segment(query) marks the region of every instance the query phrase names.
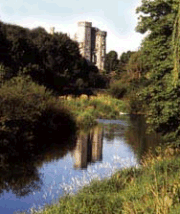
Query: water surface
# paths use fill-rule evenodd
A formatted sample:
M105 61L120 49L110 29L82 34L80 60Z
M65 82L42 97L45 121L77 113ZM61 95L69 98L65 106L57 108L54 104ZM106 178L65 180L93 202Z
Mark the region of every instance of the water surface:
M80 130L77 136L71 139L71 143L67 142L60 145L56 142L47 148L35 158L28 162L4 161L6 165L1 164L0 171L1 176L0 185L0 191L1 195L0 204L0 213L12 214L13 212L27 210L28 213L33 208L37 210L42 208L47 203L56 202L59 197L66 193L74 193L84 185L88 185L93 178L101 179L112 175L117 169L137 165L145 152L147 152L149 147L155 147L159 142L159 136L155 135L149 135L145 134L146 126L142 117L130 117L128 116L121 120L98 120L99 124L91 130L87 131Z

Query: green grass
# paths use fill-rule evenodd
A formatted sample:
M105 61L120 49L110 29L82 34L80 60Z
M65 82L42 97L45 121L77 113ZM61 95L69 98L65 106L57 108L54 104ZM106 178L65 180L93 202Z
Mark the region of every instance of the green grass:
M66 109L67 108L68 109L74 114L78 124L81 127L90 126L95 124L95 119L116 119L120 118L120 112L127 112L128 106L127 108L127 104L124 101L113 98L111 96L107 95L99 95L96 97L92 97L88 100L87 97L82 96L79 98L72 98L70 97L66 100L62 99L63 102Z
M172 155L172 148L167 148L156 157L152 157L152 155L146 156L141 167L137 168L134 167L122 170L116 173L110 178L105 179L102 181L93 181L90 185L83 188L74 196L67 195L61 198L58 204L50 205L46 206L44 210L40 213L47 214L98 214L109 214L113 213L132 214L146 213L155 214L180 213L180 154L179 150L174 150Z

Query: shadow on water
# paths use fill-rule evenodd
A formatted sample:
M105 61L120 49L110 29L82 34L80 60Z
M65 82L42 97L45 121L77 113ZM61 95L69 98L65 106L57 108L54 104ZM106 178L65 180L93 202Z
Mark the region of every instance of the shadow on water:
M125 133L126 141L133 149L136 155L139 162L145 154L150 150L153 152L154 152L156 147L159 145L164 143L162 139L160 134L158 133L153 132L148 134L147 131L148 125L146 124L144 116L140 115L131 115L130 118L130 124L126 132Z
M148 126L143 115L126 115L120 120L99 120L97 121L103 124L104 134L103 138L106 138L107 143L111 144L115 138L121 140L121 139L131 146L132 149L135 154L138 161L140 163L144 155L149 152L150 149L152 151L150 152L155 152L155 149L158 145L166 143L162 140L161 134L159 133L154 133L156 132L149 133L147 132Z
M109 143L113 142L114 138L117 138L124 137L125 132L127 128L128 127L124 127L124 125L114 124L109 124L108 126L104 126L105 131L104 132L104 137L106 138Z
M21 126L22 126L16 134L1 130L0 135L0 192L1 197L5 191L7 192L11 191L18 198L24 197L40 190L43 184L42 182L41 175L38 170L45 163L61 159L69 152L74 156L75 160L74 168L85 169L91 163L102 160L103 129L100 125L91 130L87 131L79 131L78 136L74 129L69 130L69 126L61 124L61 129L54 130L49 128L51 126L47 124L47 117L42 120L46 120L46 124L43 125L43 121L41 121L41 125L37 125L31 137L29 130L29 122L26 128L26 121L21 120ZM14 126L20 121L11 121L11 125Z
M41 176L38 171L38 168L41 167L44 162L48 162L52 160L59 159L63 157L70 151L74 150L76 143L76 129L75 124L70 117L65 117L60 115L53 116L51 112L46 111L41 117L37 123L35 124L25 120L11 120L6 123L6 130L3 130L1 125L0 138L0 193L2 196L5 191L7 192L11 191L18 197L26 196L41 189L42 181Z

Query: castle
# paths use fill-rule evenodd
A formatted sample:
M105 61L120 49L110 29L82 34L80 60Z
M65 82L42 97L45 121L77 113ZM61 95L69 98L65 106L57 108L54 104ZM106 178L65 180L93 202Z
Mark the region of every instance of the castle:
M105 67L106 46L106 40L107 32L99 30L98 28L92 27L92 22L81 21L83 22L78 22L78 28L77 32L74 37L73 40L77 41L79 43L79 47L81 55L86 59L89 64L93 64L97 66L100 71L103 71ZM53 34L55 30L54 26L50 28L50 33Z
M79 43L80 52L83 57L90 63L92 63L97 66L100 71L104 70L105 66L106 46L106 40L107 32L99 30L98 28L92 27L92 22L88 22L84 21L82 22L78 22L78 29L74 39L76 41Z

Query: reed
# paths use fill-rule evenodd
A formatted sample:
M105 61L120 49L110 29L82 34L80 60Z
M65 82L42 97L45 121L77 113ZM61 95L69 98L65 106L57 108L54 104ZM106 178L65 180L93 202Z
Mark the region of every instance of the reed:
M58 203L51 205L46 205L43 210L36 213L51 214L71 213L92 214L126 213L132 214L141 213L163 214L172 213L180 213L180 183L179 179L180 175L180 167L179 169L180 161L180 149L169 146L164 149L158 148L158 155L154 156L150 153L143 159L142 164L137 167L126 168L113 174L110 178L106 178L102 180L94 179L88 186L84 186L76 195L66 194L64 197L60 198Z
M90 126L95 124L95 120L98 119L116 119L120 118L120 113L129 111L128 110L128 108L125 102L121 100L116 99L109 95L105 95L99 94L96 96L90 97L90 99L89 100L86 96L82 96L78 98L75 98L69 97L66 99L60 97L60 99L64 105L64 107L74 114L77 120L78 125L81 127Z

